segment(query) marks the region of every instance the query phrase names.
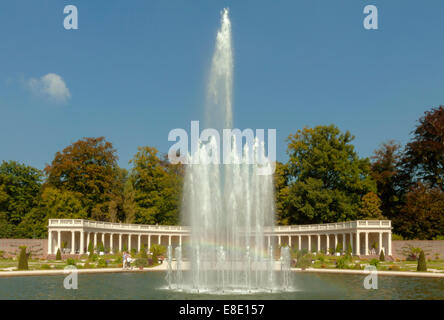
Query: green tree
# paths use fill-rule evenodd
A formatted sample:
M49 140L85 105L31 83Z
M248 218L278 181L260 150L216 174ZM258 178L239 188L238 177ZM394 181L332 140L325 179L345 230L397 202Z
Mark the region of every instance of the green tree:
M179 213L183 176L183 170L181 165L172 165L165 159L160 159L157 155L157 149L150 147L141 147L131 162L134 166L132 171L131 178L134 184L135 194L135 201L137 205L137 209L135 222L143 224L177 224L179 220Z
M153 244L150 249L150 251L152 254L153 263L156 264L158 263L158 257L162 255L166 252L166 247L161 245L155 244Z
M368 159L360 159L355 151L351 142L354 138L348 131L343 133L334 125L328 126L318 126L314 128L304 128L288 138L289 143L287 152L290 158L288 165L289 174L288 219L288 224L324 223L351 220L355 220L361 203L361 197L371 191L376 192L376 185L370 176L370 164Z
M361 206L359 210L359 219L375 219L373 220L384 219L382 212L380 208L381 204L381 201L375 192L370 192L363 196L361 202Z
M26 251L27 247L26 246L23 246L19 247L20 251L18 259L18 270L28 270L28 254Z
M380 253L379 260L381 261L385 261L384 249L383 251L381 248Z
M125 218L125 222L128 223L134 223L136 218L137 206L136 202L135 201L135 191L133 185L132 179L128 179L125 184L123 194L123 210Z
M59 247L56 253L56 260L62 260L60 248Z
M276 162L276 167L274 175L275 199L276 209L275 207L276 216L276 220L278 224L284 225L288 225L292 218L287 214L289 213L288 206L288 199L289 189L288 185L289 179L288 168L287 164L284 164L280 162Z
M377 187L377 194L381 201L381 205L382 215L390 219L394 219L399 215L400 207L400 196L403 190L400 190L398 181L399 179L398 175L399 171L400 161L402 155L400 151L401 146L392 140L382 144L380 148L375 151L372 158L371 173L372 178L376 181Z
M4 160L0 166L0 236L17 237L22 236L17 233L16 228L35 205L39 194L43 175L41 171L32 167L12 161L6 162Z
M44 187L40 197L38 203L24 219L18 227L22 236L32 238L43 238L47 237L47 227L49 219L86 219L88 216L86 209L81 200L81 194L65 190L61 190L50 186Z
M110 220L108 206L119 180L119 169L117 165L117 157L111 143L106 141L104 137L97 138L85 138L77 141L67 147L61 152L57 152L54 159L50 165L46 166L45 171L47 175L47 181L49 185L61 190L69 191L77 194L81 194L81 198L89 217L98 220Z
M427 268L426 261L424 251L421 250L418 261L417 267L417 271L424 272L428 271L427 270Z

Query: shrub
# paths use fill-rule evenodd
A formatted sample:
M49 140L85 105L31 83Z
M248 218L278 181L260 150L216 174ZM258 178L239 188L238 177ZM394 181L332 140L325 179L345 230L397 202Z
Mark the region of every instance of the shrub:
M336 260L336 268L340 269L344 269L346 268L346 264L348 260L345 256L343 257L341 257Z
M104 250L104 246L102 242L99 242L98 246L97 244L97 251L98 253L103 252L104 252L105 248Z
M331 247L330 249L329 247L329 253L332 255L334 255L335 251L335 249Z
M131 256L134 257L137 255L137 250L134 248L132 248L130 252Z
M83 267L83 268L87 269L88 268L92 268L92 266L88 263L90 262L86 262Z
M67 265L70 265L75 266L76 264L75 260L72 258L68 258L66 262Z
M156 264L158 263L158 257L166 252L166 248L164 246L156 244L153 244L151 247L150 252L151 250L152 254L153 263Z
M97 260L98 256L97 254L93 253L92 255L91 253L88 257L88 260L93 261L93 262Z
M147 266L148 262L147 259L139 258L135 260L135 266L138 268L142 268L146 266Z
M342 246L342 244L338 242L338 243L335 250L337 254L338 253L341 253L343 249Z
M392 240L404 240L403 236L401 235L392 233Z
M388 268L389 270L394 271L400 271L400 266L396 265L390 265Z
M26 251L27 246L21 246L20 249L20 251L18 259L18 270L28 270L28 256L29 256Z
M123 256L119 255L113 260L117 263L122 263L123 261L122 257Z
M107 261L105 259L101 258L98 261L97 267L98 266L100 268L106 268L107 266Z
M379 260L381 261L385 261L385 257L384 252L382 249L380 252Z
M146 250L146 248L144 244L142 244L141 249L139 252L139 255L138 256L143 259L147 259L148 257Z
M47 270L51 269L50 265L46 264L42 264L44 265L41 265L40 269L43 270Z
M419 256L417 268L417 271L425 272L427 271L427 267L425 257L424 251L421 251Z
M371 259L369 263L371 265L375 266L377 268L380 262L378 259Z
M356 264L352 267L355 269L360 270L362 269L360 264L359 263L355 263Z
M62 260L60 248L57 250L56 256L56 260Z
M321 268L327 268L327 267L324 263L323 265L322 263Z
M4 258L4 251L1 251L0 249L0 258Z
M297 267L303 269L307 268L307 267L311 266L312 262L311 255L307 254L297 259L296 266Z

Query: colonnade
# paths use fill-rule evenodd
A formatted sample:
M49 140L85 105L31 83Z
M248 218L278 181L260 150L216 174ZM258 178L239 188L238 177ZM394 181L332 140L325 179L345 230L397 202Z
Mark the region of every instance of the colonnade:
M139 251L142 249L142 245L149 249L152 244L162 244L162 240L168 239L166 244L171 245L174 243L181 246L183 239L189 235L181 234L167 234L161 233L155 234L106 232L77 230L48 230L48 254L55 254L59 248L62 250L62 245L65 241L66 245L63 253L72 254L86 254L91 243L95 249L100 242L109 252L123 251L124 248L130 252L133 248Z

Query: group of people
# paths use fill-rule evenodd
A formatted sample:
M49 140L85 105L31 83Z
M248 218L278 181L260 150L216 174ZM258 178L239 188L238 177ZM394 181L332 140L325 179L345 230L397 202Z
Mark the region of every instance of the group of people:
M130 252L124 251L123 254L122 261L123 265L123 269L127 269L131 268L131 264L134 260L129 253Z

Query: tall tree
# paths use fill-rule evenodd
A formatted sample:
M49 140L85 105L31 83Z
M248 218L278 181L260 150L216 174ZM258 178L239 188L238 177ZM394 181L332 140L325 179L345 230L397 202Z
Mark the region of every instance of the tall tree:
M376 191L376 186L370 175L370 163L368 159L360 159L351 143L354 138L348 131L343 133L334 125L328 126L318 126L314 128L305 128L290 136L287 152L290 157L288 167L290 176L289 183L289 207L291 219L290 223L320 223L342 221L356 219L362 196L371 191Z
M30 211L19 225L17 228L17 232L21 237L30 238L42 238L47 236L47 227L49 219L87 219L87 212L82 203L81 199L82 195L71 191L57 189L53 187L48 186L43 189L37 206Z
M402 208L400 218L394 221L396 230L407 239L432 239L432 238L440 235L444 235L444 191L437 187L432 187L419 183L407 194L405 206Z
M81 194L83 202L89 217L99 220L110 220L108 209L109 209L109 203L115 188L118 183L119 171L116 153L111 143L106 141L104 137L97 138L84 138L75 142L67 147L61 152L57 152L54 159L51 164L46 166L45 171L48 177L48 184L57 188Z
M412 184L419 182L427 183L432 187L438 187L444 191L444 106L440 106L425 112L424 116L419 119L419 123L414 132L414 136L411 142L406 145L405 151L405 155L402 162L404 171L409 177Z
M125 217L125 222L128 223L134 223L136 218L137 206L136 202L135 201L135 191L133 185L132 179L128 179L125 184L124 188L123 197L123 209Z
M158 157L156 149L151 147L140 147L136 155L131 161L133 165L132 176L135 192L135 201L137 205L137 210L135 222L149 224L177 224L179 220L180 197L182 186L183 177L181 165L171 165L166 159L162 159Z
M381 201L375 192L370 192L368 193L362 197L361 203L361 207L359 211L359 215L358 218L364 220L370 219L371 220L380 220L384 219L382 212L380 208L381 204Z
M11 224L9 228L13 228L19 224L35 205L41 185L43 174L41 171L32 167L12 161L6 162L4 160L0 166L0 213L3 217L2 220L6 223Z
M275 170L274 175L275 200L276 210L276 220L278 224L284 225L288 225L290 220L288 206L288 194L289 190L288 186L289 180L288 165L277 161Z
M381 145L379 149L375 150L374 155L372 158L371 173L372 178L376 181L377 187L377 193L381 201L381 209L384 216L390 219L394 219L399 214L400 196L403 191L399 189L398 178L398 174L401 156L400 150L401 146L392 140Z

